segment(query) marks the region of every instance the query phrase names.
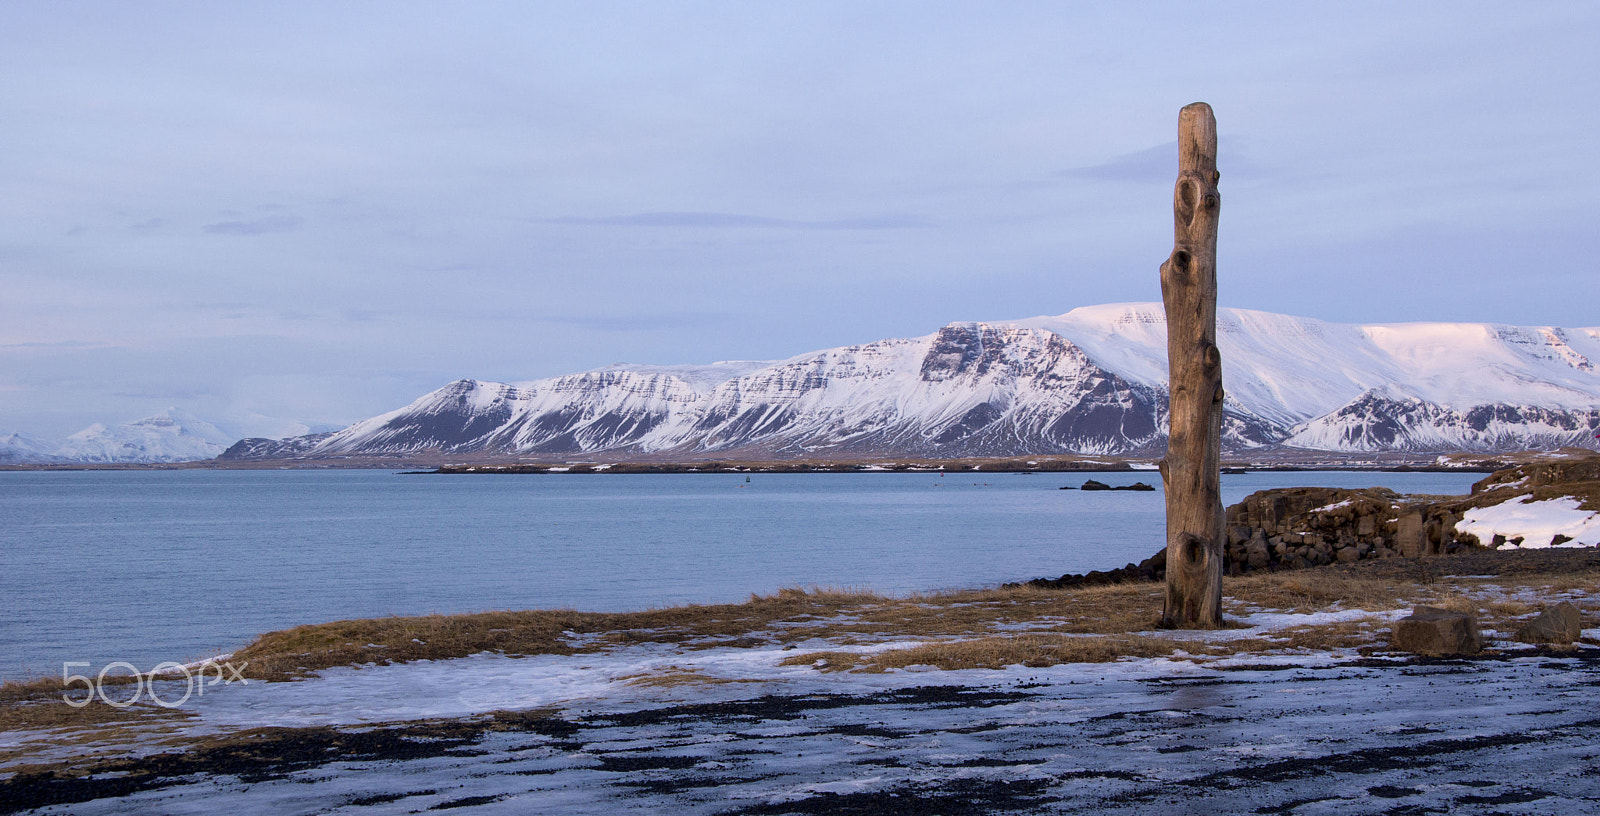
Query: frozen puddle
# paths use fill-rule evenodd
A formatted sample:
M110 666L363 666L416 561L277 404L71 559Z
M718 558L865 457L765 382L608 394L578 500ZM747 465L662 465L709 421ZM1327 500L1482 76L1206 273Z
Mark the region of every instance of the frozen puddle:
M732 648L687 652L651 645L592 655L514 659L492 656L390 667L334 670L304 682L232 686L196 702L193 732L227 733L244 726L282 726L251 741L138 759L116 773L1 787L0 813L35 807L50 813L386 814L446 810L478 813L889 814L972 813L1579 813L1600 811L1600 718L1592 704L1600 677L1600 653L1407 662L1337 659L1328 655L1242 656L1205 664L1154 658L1031 669L822 674L806 666L778 666L795 651Z

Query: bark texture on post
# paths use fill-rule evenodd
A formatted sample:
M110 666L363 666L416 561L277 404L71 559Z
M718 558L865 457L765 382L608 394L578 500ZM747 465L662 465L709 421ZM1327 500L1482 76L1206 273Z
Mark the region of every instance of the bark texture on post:
M1179 171L1174 194L1175 246L1168 260L1161 265L1161 281L1168 333L1170 411L1168 452L1161 465L1165 491L1167 529L1166 594L1162 625L1174 628L1208 628L1221 626L1221 582L1223 551L1224 512L1220 494L1220 443L1223 397L1220 353L1216 345L1216 248L1219 211L1216 122L1209 104L1196 102L1181 109L1179 125Z

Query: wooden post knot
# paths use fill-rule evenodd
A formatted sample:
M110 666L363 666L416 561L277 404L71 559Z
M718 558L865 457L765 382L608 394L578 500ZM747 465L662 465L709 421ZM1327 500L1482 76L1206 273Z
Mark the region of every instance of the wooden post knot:
M1186 571L1191 571L1203 568L1205 564L1205 548L1204 543L1198 535L1190 532L1183 532L1179 538L1179 552L1180 568Z

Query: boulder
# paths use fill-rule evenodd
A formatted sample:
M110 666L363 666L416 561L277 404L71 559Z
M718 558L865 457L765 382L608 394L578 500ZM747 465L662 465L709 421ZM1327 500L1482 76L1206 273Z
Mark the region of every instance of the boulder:
M1363 537L1370 537L1376 534L1377 530L1377 519L1372 515L1362 515L1357 523L1357 535Z
M1394 537L1401 555L1413 559L1423 557L1429 554L1424 533L1425 526L1422 513L1418 510L1404 514L1398 519Z
M1546 608L1542 613L1519 630L1514 637L1520 642L1538 644L1568 644L1574 642L1581 636L1582 626L1581 614L1575 606L1566 601L1551 607Z
M1475 617L1464 613L1432 607L1417 606L1411 615L1396 622L1391 633L1391 646L1396 650L1432 656L1474 654L1482 649L1482 639Z
M1270 563L1270 555L1265 541L1256 537L1245 544L1245 561L1251 569L1262 569Z

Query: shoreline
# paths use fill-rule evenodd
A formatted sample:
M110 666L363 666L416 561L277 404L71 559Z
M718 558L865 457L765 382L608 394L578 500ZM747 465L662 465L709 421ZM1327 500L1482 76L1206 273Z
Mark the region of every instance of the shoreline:
M1232 813L1295 808L1314 801L1367 813L1403 806L1470 812L1527 800L1577 813L1600 789L1588 769L1600 726L1577 700L1600 678L1600 629L1569 649L1508 643L1509 633L1543 601L1571 600L1592 624L1600 612L1600 550L1442 555L1429 567L1385 561L1228 580L1230 629L1177 632L1149 631L1161 598L1158 583L1111 588L896 599L796 591L722 607L689 608L697 617L673 622L672 611L551 621L552 648L493 651L463 642L464 654L390 663L342 662L294 680L219 687L180 711L156 710L75 727L69 720L0 734L0 814L61 805L83 814L223 806L244 814L307 810L367 813L436 808L606 813L631 803L709 816L798 814L1039 811L1138 813L1177 807ZM1392 653L1385 638L1392 621L1422 601L1479 609L1491 650L1477 657L1431 658ZM323 623L299 633L361 643L375 632L330 632ZM433 636L399 628L379 638L389 647ZM1440 706L1453 687L1472 704ZM765 604L765 622L737 619ZM483 632L505 629L507 621L483 619Z

